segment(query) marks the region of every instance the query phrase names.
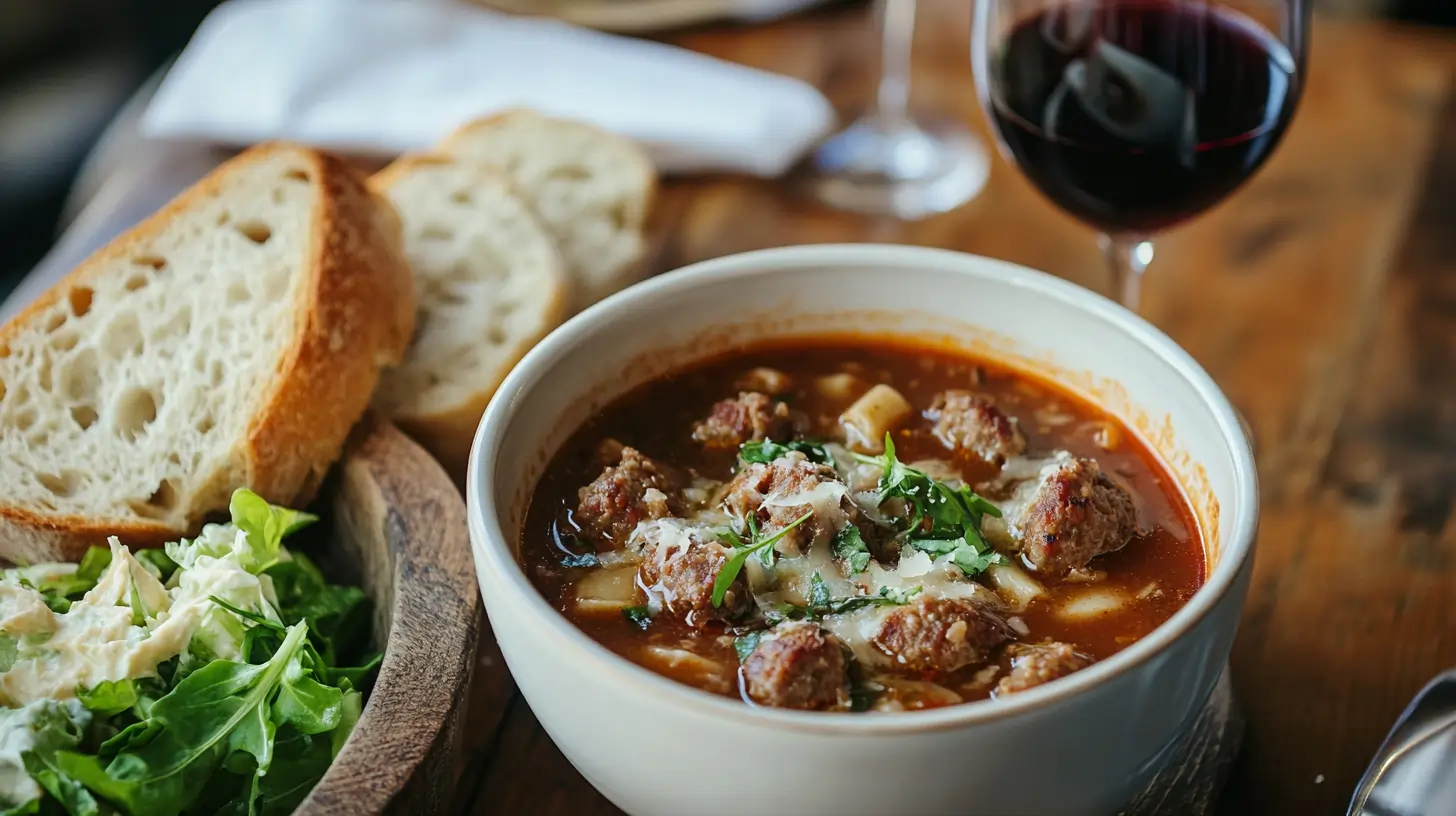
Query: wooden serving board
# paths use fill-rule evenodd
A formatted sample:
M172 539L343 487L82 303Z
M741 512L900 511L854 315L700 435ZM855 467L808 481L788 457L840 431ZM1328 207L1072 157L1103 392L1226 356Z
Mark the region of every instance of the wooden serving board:
M301 816L332 814L436 814L449 809L461 750L461 728L483 616L477 581L470 552L464 503L451 480L431 457L387 422L367 416L351 437L344 458L325 487L320 506L323 523L316 551L332 579L359 584L374 602L374 646L384 652L383 664L356 728L325 776L295 813Z

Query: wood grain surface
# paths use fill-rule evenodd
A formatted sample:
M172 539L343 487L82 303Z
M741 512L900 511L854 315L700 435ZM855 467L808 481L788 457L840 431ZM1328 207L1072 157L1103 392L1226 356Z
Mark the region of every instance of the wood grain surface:
M1147 281L1143 312L1197 358L1248 416L1256 436L1264 505L1254 581L1232 661L1234 685L1248 718L1244 745L1218 809L1227 814L1341 814L1364 767L1407 701L1430 677L1456 663L1456 525L1450 514L1456 485L1456 104L1452 86L1456 38L1383 24L1316 19L1307 92L1289 134L1268 166L1224 205L1161 238ZM1015 261L1099 289L1105 274L1091 233L1041 199L1014 170L998 160L986 191L961 210L914 224L840 214L804 201L789 182L720 177L673 181L658 202L657 271L721 255L769 246L834 241L881 241L946 247ZM467 733L472 755L459 787L463 813L583 816L618 813L564 761L514 690L487 633L479 663ZM870 98L876 67L874 32L865 6L829 8L765 26L704 29L669 38L681 46L810 80L847 113ZM986 136L969 68L970 2L921 0L912 100L921 109L966 122Z
M326 533L332 538L323 566L337 579L360 585L374 602L375 647L384 650L384 661L355 731L321 781L295 812L297 816L326 816L363 813L444 814L453 804L455 764L459 762L463 721L483 612L468 542L464 505L447 475L425 451L386 422L368 416L352 434L343 459L324 491Z

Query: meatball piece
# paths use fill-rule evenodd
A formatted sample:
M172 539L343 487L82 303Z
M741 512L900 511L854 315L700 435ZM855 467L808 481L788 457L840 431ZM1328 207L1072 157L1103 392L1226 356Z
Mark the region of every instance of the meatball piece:
M1022 453L1026 447L1026 440L1015 419L1009 417L992 403L990 399L962 390L948 390L938 395L926 413L927 418L935 421L933 433L949 448L968 451L993 464L1003 464L1007 458Z
M703 528L689 527L679 520L668 519L645 527L642 531L644 561L638 569L637 581L650 595L659 599L665 611L683 619L691 626L702 628L714 621L732 621L742 618L753 603L745 573L740 572L724 595L721 605L715 608L712 603L713 588L719 574L732 555L732 551L718 541L712 532Z
M678 472L647 457L632 447L622 447L617 464L607 466L595 481L579 490L580 503L575 518L583 533L601 548L618 548L625 543L640 521L671 516L680 510L683 478Z
M1092 664L1091 658L1079 653L1069 644L1057 642L1035 645L1018 645L1011 647L1012 661L1010 673L1001 679L995 690L995 696L1016 693L1051 681L1075 672Z
M714 405L708 417L695 425L692 438L710 448L734 448L745 442L766 440L785 441L806 430L808 425L807 417L800 412L790 410L786 403L774 401L761 392L741 392L736 398L720 401Z
M825 541L847 523L862 523L861 532L869 543L873 527L864 520L834 469L811 461L796 451L767 463L747 463L730 484L724 504L729 513L740 518L755 516L762 536L774 535L809 511L815 514L790 532L776 547L785 554L796 555L808 551L816 541Z
M1095 460L1079 458L1064 462L1053 470L1041 481L1018 522L1023 559L1038 572L1059 576L1084 568L1095 557L1122 548L1136 533L1135 509L1130 495L1103 472Z
M887 615L873 639L873 644L901 666L917 672L947 672L985 661L994 647L1009 639L1011 631L998 604L989 598L921 598L909 605L896 608Z
M748 697L761 705L806 710L842 709L848 707L850 686L845 649L839 639L814 623L798 621L783 623L764 636L743 665L743 677Z

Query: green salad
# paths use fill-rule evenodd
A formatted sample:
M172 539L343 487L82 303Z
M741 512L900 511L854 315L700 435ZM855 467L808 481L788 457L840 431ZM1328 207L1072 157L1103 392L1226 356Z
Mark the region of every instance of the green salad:
M175 816L179 814L279 814L292 812L323 775L361 715L363 692L381 657L367 652L369 608L361 589L329 584L310 560L281 546L284 538L315 520L304 513L273 506L244 489L231 497L231 524L207 525L198 537L134 554L115 540L90 550L81 563L16 567L0 575L0 814Z

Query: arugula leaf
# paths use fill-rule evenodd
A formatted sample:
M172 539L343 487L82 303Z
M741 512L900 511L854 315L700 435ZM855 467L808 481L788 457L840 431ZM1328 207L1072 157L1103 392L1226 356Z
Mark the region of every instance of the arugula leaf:
M339 726L332 732L331 755L336 756L342 748L358 721L362 713L363 699L362 694L356 691L346 691L341 706L341 720Z
M133 553L136 560L157 577L160 582L167 583L178 568L177 563L170 558L162 548L147 548Z
M18 656L19 644L19 639L14 636L8 635L0 635L0 672L8 672L12 667Z
M73 601L78 600L94 587L111 561L111 552L109 546L91 546L87 551L74 571L39 580L32 580L23 568L5 571L17 576L22 584L31 587L42 595L47 605L52 611L62 614L68 611Z
M103 681L90 689L77 689L77 699L88 709L103 717L110 717L130 709L138 703L139 697L134 681L127 679L117 681Z
M371 654L365 662L357 666L348 667L322 666L317 669L321 679L331 685L343 687L346 682L351 689L365 690L365 682L374 671L378 669L382 662L382 654L376 652Z
M307 513L269 504L261 496L247 489L238 489L233 493L230 504L230 512L233 524L247 535L248 551L242 559L244 568L257 575L278 561L278 554L283 538L317 521L317 517Z
M862 573L867 569L872 557L868 547L858 527L849 523L836 534L832 543L832 551L835 557L840 559L848 566L851 575Z
M34 714L28 726L32 733L32 746L21 753L21 763L25 770L48 795L72 816L97 816L100 812L97 802L79 782L62 772L56 765L56 755L61 750L74 748L79 745L84 737L88 718L77 717L78 712L57 701L46 701ZM35 807L28 809L17 808L7 812L54 812L42 805L40 800L33 800Z
M272 760L273 725L267 716L270 702L306 642L307 625L291 626L278 652L267 663L255 665L216 660L183 679L169 694L154 703L144 729L160 726L151 740L139 746L134 738L104 766L98 757L67 751L57 753L59 770L134 816L178 816L199 794L230 752L245 751L256 758L260 774L265 772Z
M326 771L333 759L329 734L305 734L290 726L284 726L277 732L273 767L259 782L258 799L259 811L263 814L290 814L303 800Z
M640 629L647 629L650 625L652 620L650 608L646 605L638 605L625 608L622 611L625 618Z
M259 780L257 794L258 812L265 816L284 816L293 812L324 774L358 721L362 708L362 697L358 691L346 691L341 699L339 724L329 733L305 734L291 724L280 726L275 739L274 760L270 772Z
M809 609L817 609L825 607L830 603L831 597L827 585L823 580L819 572L816 571L811 578L811 585L809 603Z
M264 571L273 581L279 615L285 625L307 622L312 641L328 665L334 666L356 659L367 662L369 656L355 654L363 648L370 621L371 604L360 588L329 584L314 563L300 552L290 552L290 560L276 563Z
M734 648L740 663L744 663L757 648L762 639L768 632L760 630L734 638Z
M742 570L748 558L761 550L772 546L813 515L811 510L793 521L772 536L760 540L754 539L746 546L738 546L718 575L714 583L711 601L714 608L720 607L729 588ZM737 535L729 532L733 539L738 540Z
M803 440L795 440L782 444L768 440L744 442L739 448L739 457L742 461L750 463L769 463L791 452L802 452L810 461L835 468L836 463L832 454L824 444Z
M968 576L977 575L1002 559L986 541L982 533L983 518L987 515L1001 517L1001 510L967 486L953 488L898 460L891 435L886 433L884 454L876 457L854 454L857 461L881 466L882 474L879 485L880 503L890 499L903 499L908 511L907 526L900 536L912 547L936 556L949 555L952 562Z

